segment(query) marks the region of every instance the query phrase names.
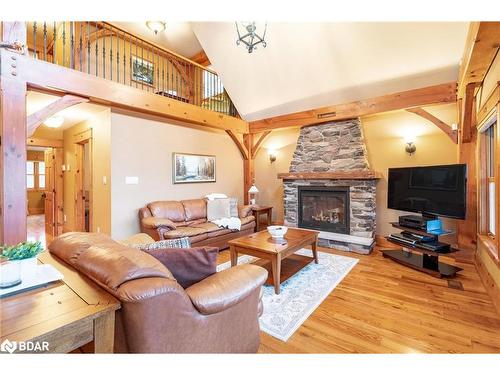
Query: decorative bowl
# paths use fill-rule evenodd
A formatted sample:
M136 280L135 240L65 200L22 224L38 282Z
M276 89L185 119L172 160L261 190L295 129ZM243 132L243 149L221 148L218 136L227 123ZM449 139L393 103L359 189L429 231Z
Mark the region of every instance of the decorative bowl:
M267 229L273 239L279 239L283 238L286 233L288 229L287 227L283 226L273 225L275 226L268 226Z

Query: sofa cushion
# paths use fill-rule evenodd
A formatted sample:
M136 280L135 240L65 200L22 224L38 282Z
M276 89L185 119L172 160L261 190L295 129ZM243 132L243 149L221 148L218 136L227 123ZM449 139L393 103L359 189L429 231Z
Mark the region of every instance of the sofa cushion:
M233 230L225 228L218 228L218 230L217 231L209 232L208 235L209 238L212 238L220 236L234 232L237 232L237 230Z
M50 252L72 265L78 270L107 288L115 291L121 284L135 279L153 277L161 277L175 280L170 271L157 260L138 250L118 243L106 236L92 233L66 233L53 241L49 246Z
M166 218L175 222L181 222L185 221L185 214L184 207L181 202L177 201L156 201L148 204L148 207L154 217Z
M214 232L220 230L221 228L215 224L211 222L205 222L205 223L193 225L191 225L192 227L199 228L203 229L208 233Z
M191 200L184 200L180 202L184 205L185 215L185 220L188 221L199 219L207 219L207 205L206 200L202 199L193 199Z
M188 249L176 248L167 249L143 250L158 260L173 273L178 283L184 288L186 288L202 280L216 272L218 248L214 247L196 247Z
M187 227L178 227L177 229L165 232L164 237L168 239L186 237L192 237L203 234L206 234L206 229L193 227L189 227L185 226Z

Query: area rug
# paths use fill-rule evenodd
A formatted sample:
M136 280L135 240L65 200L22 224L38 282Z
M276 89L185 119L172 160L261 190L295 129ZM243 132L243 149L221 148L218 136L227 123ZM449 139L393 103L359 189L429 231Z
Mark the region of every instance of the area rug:
M358 261L358 259L321 252L318 252L319 264L310 263L296 274L281 284L281 294L275 295L273 286L264 286L263 299L264 311L259 321L261 330L283 341L287 341L300 326L351 270ZM238 257L238 264L250 263L258 258L247 255ZM310 249L300 249L297 254L308 256L312 255ZM217 272L230 267L230 261L217 266Z

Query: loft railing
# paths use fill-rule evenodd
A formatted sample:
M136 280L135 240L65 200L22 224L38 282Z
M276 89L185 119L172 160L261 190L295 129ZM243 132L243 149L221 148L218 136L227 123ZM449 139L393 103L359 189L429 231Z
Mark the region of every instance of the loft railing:
M232 116L238 116L235 108L216 73L183 57L129 33L107 22L27 22L27 39L29 55L35 58L134 87L143 90Z

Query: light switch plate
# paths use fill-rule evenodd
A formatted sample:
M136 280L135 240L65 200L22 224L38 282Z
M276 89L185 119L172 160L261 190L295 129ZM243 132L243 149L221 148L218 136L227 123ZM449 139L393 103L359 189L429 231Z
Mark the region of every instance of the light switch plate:
M135 176L126 176L125 180L125 184L131 185L140 183L139 182L139 177Z

